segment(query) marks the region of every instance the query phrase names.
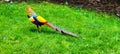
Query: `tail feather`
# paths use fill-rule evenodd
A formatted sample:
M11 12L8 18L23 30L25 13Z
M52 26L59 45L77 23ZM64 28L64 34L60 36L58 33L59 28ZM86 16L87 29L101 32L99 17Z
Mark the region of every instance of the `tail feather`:
M59 32L63 34L67 34L73 36L74 37L78 37L76 34L69 32L56 26L48 22L47 24L46 22L46 25Z

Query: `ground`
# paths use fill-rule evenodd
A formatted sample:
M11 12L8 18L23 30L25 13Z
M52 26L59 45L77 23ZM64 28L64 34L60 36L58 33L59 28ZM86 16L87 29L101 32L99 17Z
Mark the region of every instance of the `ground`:
M119 44L120 38L120 19L118 18L113 15L109 15L105 13L99 13L93 10L88 10L80 8L69 8L68 6L53 4L46 2L42 2L44 3L36 4L28 4L24 3L16 4L0 4L0 54L111 54L111 53L115 54L119 54L120 52L120 42ZM75 38L67 35L61 34L44 25L43 27L42 25L42 32L37 32L36 27L36 26L29 21L26 15L25 7L32 7L35 11L38 14L46 19L53 24L54 24L71 32L78 34L79 37L82 36L83 38Z

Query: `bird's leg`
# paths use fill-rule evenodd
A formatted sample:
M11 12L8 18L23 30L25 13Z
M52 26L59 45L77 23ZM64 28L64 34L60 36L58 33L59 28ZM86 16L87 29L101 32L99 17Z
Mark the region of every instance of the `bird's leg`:
M37 28L38 32L41 32L41 28L39 31L39 25L37 25Z

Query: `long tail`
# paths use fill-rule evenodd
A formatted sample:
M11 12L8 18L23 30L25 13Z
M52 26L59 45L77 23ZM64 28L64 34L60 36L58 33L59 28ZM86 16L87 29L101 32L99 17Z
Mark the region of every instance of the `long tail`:
M78 37L76 34L69 32L58 27L48 22L47 24L46 22L46 25L59 32L63 34L66 34L74 37Z

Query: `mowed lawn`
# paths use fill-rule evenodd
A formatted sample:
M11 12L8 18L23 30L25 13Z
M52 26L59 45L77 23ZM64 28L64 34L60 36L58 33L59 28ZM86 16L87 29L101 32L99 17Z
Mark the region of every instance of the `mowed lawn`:
M44 3L36 4L28 4L24 3L14 4L0 4L0 54L120 54L120 19L112 15L110 15L103 13L99 13L95 11L91 10L88 10L80 8L69 8L68 6L53 4L46 2L42 2ZM36 26L29 21L26 15L26 7L32 7L35 11L38 14L43 17L47 20L53 24L58 26L59 27L74 33L78 34L79 38L75 38L68 35L61 34L53 30L45 25L41 27L42 31L41 32L37 32L37 30ZM82 36L82 38L79 37Z

